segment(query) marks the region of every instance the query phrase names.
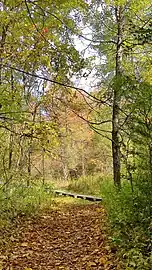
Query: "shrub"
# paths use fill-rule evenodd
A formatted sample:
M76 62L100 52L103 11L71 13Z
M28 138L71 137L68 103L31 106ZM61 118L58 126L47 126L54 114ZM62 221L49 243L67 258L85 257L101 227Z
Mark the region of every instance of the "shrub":
M30 186L28 187L22 184L10 184L7 188L3 189L1 187L0 192L0 212L1 220L10 220L12 221L16 216L23 215L33 215L37 213L41 210L40 209L45 207L51 204L52 197L51 193L52 187L50 186L43 186L39 184Z
M106 208L110 223L111 227L111 239L115 245L119 246L123 257L125 261L125 269L135 269L150 270L152 266L152 232L151 215L152 205L151 188L151 184L147 182L141 182L136 181L134 185L134 192L132 192L130 185L126 180L122 184L122 189L119 191L115 188L112 181L103 181L101 188L101 195L104 199L103 202Z
M97 174L98 175L90 176L92 175L87 176L83 176L77 179L73 180L71 180L68 186L68 189L74 192L82 193L82 194L99 195L100 193L100 191L103 180L105 177L103 175Z

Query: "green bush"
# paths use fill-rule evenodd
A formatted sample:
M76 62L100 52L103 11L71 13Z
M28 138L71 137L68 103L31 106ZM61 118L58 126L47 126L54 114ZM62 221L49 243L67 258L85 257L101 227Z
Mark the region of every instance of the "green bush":
M100 193L100 191L103 180L105 177L99 174L100 175L96 174L98 175L90 176L92 175L87 176L83 176L77 179L73 180L71 180L68 186L68 189L71 191L84 194L99 195Z
M46 207L51 204L52 197L51 190L52 192L52 187L47 185L43 186L39 184L30 186L28 187L22 184L23 185L17 184L10 184L7 188L3 189L2 187L0 190L0 212L1 220L13 220L16 216L23 215L33 215L37 213L42 209L40 208Z
M152 228L151 217L152 204L151 187L151 183L147 182L141 182L136 181L134 184L134 192L132 192L130 185L127 181L122 182L122 190L115 188L112 181L103 181L101 188L101 195L104 199L103 202L106 208L109 220L111 227L111 239L115 245L119 246L123 257L125 261L125 269L131 270L132 269L137 269L148 270L152 269Z

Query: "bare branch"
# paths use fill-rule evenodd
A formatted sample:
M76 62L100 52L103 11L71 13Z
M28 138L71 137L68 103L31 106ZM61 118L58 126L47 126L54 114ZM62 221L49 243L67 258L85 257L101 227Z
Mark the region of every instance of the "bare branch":
M85 90L81 88L76 87L71 85L63 84L65 83L58 82L54 80L52 80L40 75L38 75L34 73L27 72L18 68L13 67L8 65L2 65L2 67L4 67L12 69L24 74L40 79L50 82L54 84L56 84L62 86L66 88L71 88L76 90L81 93L82 92L86 94L88 96L96 101L100 102L98 103L103 103L104 105L104 101L103 101L92 95Z

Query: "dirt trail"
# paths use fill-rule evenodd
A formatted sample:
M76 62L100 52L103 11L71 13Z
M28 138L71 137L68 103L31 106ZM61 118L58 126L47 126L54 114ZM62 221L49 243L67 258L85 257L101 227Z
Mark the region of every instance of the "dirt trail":
M48 212L44 215L25 221L23 225L19 225L16 236L11 236L11 244L7 249L7 251L3 251L1 257L1 261L3 261L3 267L0 269L9 270L26 270L41 270L39 269L47 270L51 269L62 270L60 269L69 270L84 270L96 269L98 270L102 269L106 270L115 269L119 269L117 260L115 257L115 249L110 248L107 240L105 222L106 219L103 207L97 204L88 204L86 205L73 205L66 207L53 210Z

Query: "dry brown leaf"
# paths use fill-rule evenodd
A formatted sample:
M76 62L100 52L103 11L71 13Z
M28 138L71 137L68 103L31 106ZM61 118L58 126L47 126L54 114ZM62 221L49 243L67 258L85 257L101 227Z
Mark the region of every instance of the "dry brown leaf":
M73 269L82 270L100 269L104 268L108 270L112 269L110 265L118 265L118 261L116 259L115 254L111 254L111 249L107 238L105 224L106 217L102 207L100 207L96 204L90 204L86 205L78 205L66 207L44 213L43 216L31 218L26 221L25 219L19 223L16 235L15 232L15 228L12 232L12 238L10 238L10 244L5 252L3 248L2 255L4 259L0 259L5 263L3 269L11 269L12 266L14 270L24 270L41 269L48 270L53 269L68 270ZM14 238L14 234L19 237ZM20 242L17 246L16 241Z

